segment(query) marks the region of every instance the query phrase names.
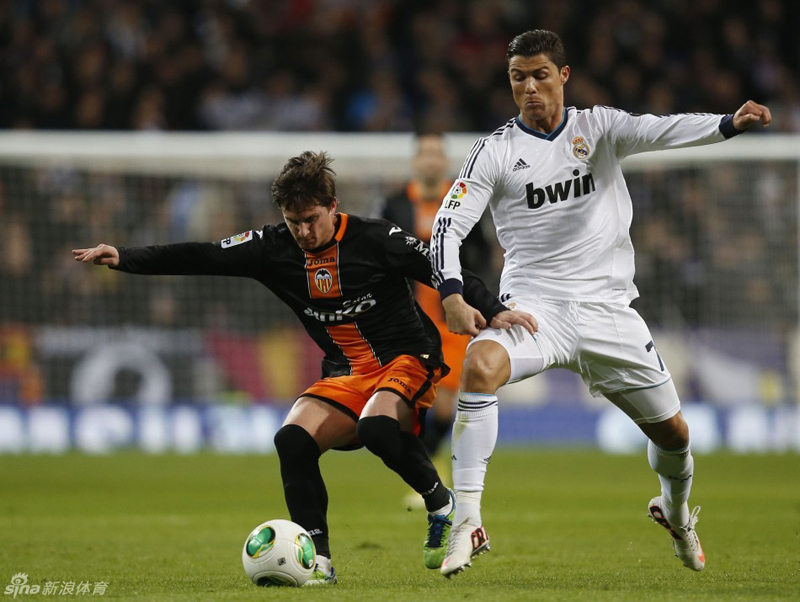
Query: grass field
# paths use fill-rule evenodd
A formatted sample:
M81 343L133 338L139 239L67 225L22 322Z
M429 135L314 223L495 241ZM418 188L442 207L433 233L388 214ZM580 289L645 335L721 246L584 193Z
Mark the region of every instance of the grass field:
M672 556L668 534L646 518L646 504L658 489L644 457L613 457L592 451L568 452L499 449L492 461L484 501L484 521L492 541L492 552L476 560L473 568L449 581L422 566L421 549L426 520L422 511L407 512L401 502L406 487L375 458L364 452L329 454L322 459L330 496L332 551L341 582L331 589L258 589L246 580L240 558L244 538L255 525L269 518L287 517L275 457L117 455L108 457L65 456L61 457L0 456L0 593L15 573L28 573L28 584L44 585L46 581L108 583L103 599L171 600L416 600L726 600L800 600L800 459L797 455L749 456L716 455L697 457L693 501L703 506L699 528L709 564L703 573L693 573ZM17 600L47 599L41 594L17 596ZM58 599L101 597L65 594Z

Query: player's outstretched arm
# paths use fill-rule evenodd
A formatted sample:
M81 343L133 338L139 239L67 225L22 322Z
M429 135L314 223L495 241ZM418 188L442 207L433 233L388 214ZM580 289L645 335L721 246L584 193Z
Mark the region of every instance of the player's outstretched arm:
M736 130L742 131L750 128L756 124L761 123L763 127L769 126L771 122L771 114L769 108L763 105L758 104L749 99L744 105L737 110L733 117L733 125Z
M491 328L504 329L508 329L515 325L520 325L526 329L532 335L538 331L538 323L534 317L529 313L518 310L506 310L494 316L490 324Z
M115 268L119 266L119 252L116 247L102 243L95 247L82 249L73 249L72 253L76 261L86 263L90 261L97 265L106 265Z
M129 273L148 275L210 275L256 277L262 274L264 266L260 245L261 236L253 236L253 230L239 236L248 236L245 240L231 244L230 239L220 242L187 242L139 247L115 247L101 243L94 248L76 249L71 252L77 261L88 262Z

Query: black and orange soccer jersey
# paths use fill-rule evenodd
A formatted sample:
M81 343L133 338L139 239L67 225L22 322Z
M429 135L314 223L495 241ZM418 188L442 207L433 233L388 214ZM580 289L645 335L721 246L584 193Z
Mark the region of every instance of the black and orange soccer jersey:
M324 377L368 373L402 355L414 355L430 368L444 367L440 337L435 326L415 302L406 277L431 286L432 273L428 245L390 222L339 213L335 234L329 243L313 251L304 251L297 244L285 224L264 226L261 230L251 230L216 243L182 243L135 248L120 247L120 270L131 273L169 275L219 275L249 277L261 282L292 309L316 344L325 352L321 372ZM488 321L505 308L472 273L464 272L464 299L480 311Z

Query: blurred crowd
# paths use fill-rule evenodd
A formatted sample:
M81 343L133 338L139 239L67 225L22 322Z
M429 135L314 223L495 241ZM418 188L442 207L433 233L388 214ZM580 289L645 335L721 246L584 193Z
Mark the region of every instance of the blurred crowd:
M774 132L800 132L800 2L785 0L563 0L208 0L161 2L154 0L0 0L0 128L27 129L365 131L491 131L516 113L505 74L505 50L512 36L531 28L553 29L563 37L572 74L565 93L568 106L610 105L637 112L731 112L749 98L771 106ZM130 246L189 240L221 240L241 230L281 219L269 200L270 173L255 181L124 174L1 164L0 169L0 398L41 399L46 388L36 366L37 327L140 326L174 332L182 328L244 335L294 327L295 320L276 298L254 282L216 278L142 278L73 264L69 249L102 242ZM798 165L778 162L718 162L714 167L625 173L636 205L632 233L637 254L637 284L643 297L634 304L654 328L757 332L778 339L776 349L785 350L798 322ZM367 213L371 192L390 193L399 182L370 183L341 180L336 184L350 211ZM47 381L66 381L67 368L47 364ZM788 366L788 355L781 350L772 364ZM226 349L220 356L239 357Z
M526 29L545 28L558 32L564 40L573 75L567 89L567 104L578 106L609 105L637 112L733 112L747 97L770 106L775 120L771 131L800 131L800 4L792 0L470 0L208 0L163 2L155 0L8 0L0 3L0 127L47 129L361 131L491 131L515 113L505 74L505 51L509 40Z
M269 181L221 181L89 172L78 170L0 166L0 232L1 326L3 322L35 324L103 326L125 324L166 328L203 327L242 331L259 328L283 317L267 290L253 282L214 278L143 278L75 264L69 251L105 242L119 246L140 246L192 240L203 241L222 240L245 228L278 221L278 215L269 199ZM265 296L270 298L266 312L255 309L265 303Z
M270 199L270 178L226 180L97 172L63 168L37 168L0 165L0 326L9 323L98 326L128 324L167 328L200 327L246 332L295 321L277 299L255 282L218 278L146 278L75 265L69 250L103 242L120 246L138 246L190 240L205 241L222 240L242 230L281 221L281 216ZM797 323L798 289L797 162L728 162L666 170L628 170L626 176L635 204L632 234L637 254L636 283L642 295L635 305L656 326L703 328L758 328L780 332ZM364 191L393 192L399 182L385 180L377 189L360 181L340 177L336 187L349 212L369 214L372 199ZM483 275L490 287L497 287L498 269Z
M277 298L256 282L245 279L201 277L141 277L74 263L70 250L100 243L134 246L191 240L222 240L239 231L281 219L270 200L268 176L258 180L226 180L96 172L72 169L0 165L0 399L37 400L65 395L86 340L104 342L104 328L123 333L140 329L176 340L191 331L202 342L191 354L168 357L180 393L190 398L206 388L212 365L225 368L215 382L236 382L255 399L269 398L261 382L274 382L278 376L262 377L268 367L278 366L288 392L319 369L314 361L278 362L278 358L314 356L308 345L290 355L289 348L307 342L296 320ZM730 161L679 169L630 171L625 174L635 202L633 232L637 268L636 283L642 296L633 304L656 332L666 330L690 340L699 333L710 333L718 343L736 335L747 342L733 344L732 350L781 374L789 374L791 341L797 338L798 278L797 161ZM351 212L365 214L370 204L350 192L364 183L340 179L336 187ZM67 344L47 336L65 326ZM486 278L491 287L497 286L498 270ZM386 194L398 184L385 181Z
M675 329L733 329L770 332L782 338L797 328L798 288L798 192L797 187L798 165L793 161L767 163L749 162L715 163L713 167L627 173L626 177L635 205L631 232L636 253L636 284L642 295L633 304L653 325Z

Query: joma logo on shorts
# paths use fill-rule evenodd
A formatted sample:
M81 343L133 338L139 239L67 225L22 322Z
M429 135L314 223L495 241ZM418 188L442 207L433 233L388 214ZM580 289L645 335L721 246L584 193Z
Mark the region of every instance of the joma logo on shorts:
M405 390L411 393L411 388L403 382L397 378L393 377L389 377L388 382L392 382L397 383L402 386Z
M537 209L543 206L546 200L553 204L559 201L564 201L570 198L577 198L581 196L595 191L596 189L592 173L581 175L579 170L575 169L572 173L575 178L548 185L542 188L535 188L532 182L526 183L526 196L529 209Z

